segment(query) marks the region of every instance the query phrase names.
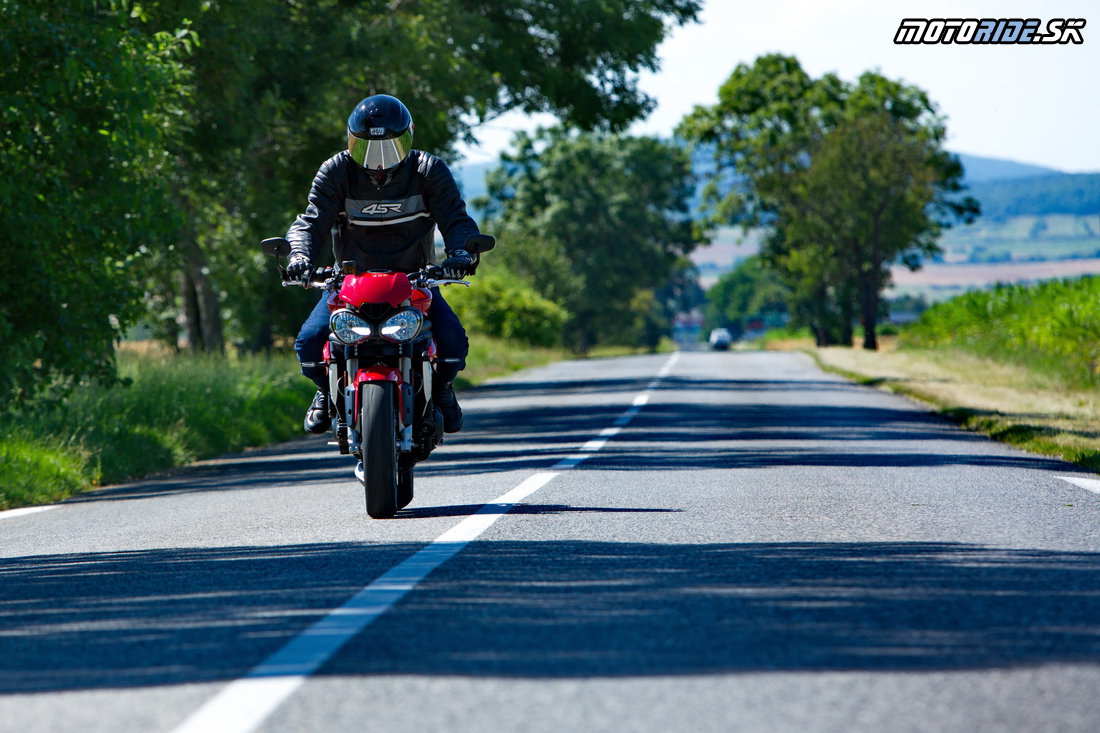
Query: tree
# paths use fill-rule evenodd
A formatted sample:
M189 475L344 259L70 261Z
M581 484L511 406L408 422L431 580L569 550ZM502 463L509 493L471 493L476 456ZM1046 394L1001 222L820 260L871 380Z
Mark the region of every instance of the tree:
M531 283L541 295L561 305L569 312L565 341L581 354L599 343L636 341L649 330L646 317L660 303L653 293L684 269L684 256L700 242L687 211L693 181L689 157L683 148L660 140L599 133L571 133L559 128L532 136L518 134L515 153L502 156L502 166L489 176L490 225L507 245L494 254L508 268ZM666 291L661 298L674 301L676 294Z
M316 167L344 144L344 115L364 96L381 91L399 96L414 113L417 147L447 156L459 140L473 140L477 125L509 110L551 112L583 128L621 129L654 105L637 87L637 72L656 67L656 48L670 25L691 21L699 11L700 0L612 0L600 3L464 0L286 2L282 0L145 0L141 13L151 28L171 27L188 18L201 41L187 61L196 70L190 114L173 150L178 162L173 184L188 220L173 248L165 253L166 267L184 273L176 283L156 282L165 315L181 307L191 343L220 349L224 305L232 302L228 332L252 346L270 345L272 326L287 330L302 316L305 295L279 293L268 265L253 251L252 242L283 232L302 205ZM175 319L161 321L171 339Z
M187 72L178 59L191 48L192 37L184 24L173 32L142 33L122 0L58 0L48 3L19 0L0 0L5 27L0 43L0 226L8 240L0 250L0 270L8 279L0 306L0 407L22 405L47 389L55 396L84 378L114 378L113 342L141 313L141 274L147 252L165 245L175 224L163 181L170 162L166 149L173 123L186 103Z
M786 302L789 296L787 289L775 271L764 266L758 255L743 260L732 270L721 276L716 283L709 288L706 294L707 304L705 313L704 330L720 327L729 328L737 336L744 332L747 320L756 317L779 317L787 312Z
M960 198L962 169L956 157L941 149L946 135L945 121L922 90L868 71L853 85L830 74L813 80L792 57L775 54L761 57L751 66L740 64L720 90L716 106L695 108L678 129L687 138L713 147L717 171L707 189L707 198L714 206L714 221L770 228L762 253L764 261L781 272L792 293L791 315L813 329L819 344L852 343L852 322L858 309L864 328L864 346L874 348L881 290L888 284L888 266L898 261L916 270L923 256L937 253L936 236L954 220L970 221L978 212L974 199Z
M797 211L791 212L788 234L813 243L811 247L833 266L821 273L841 287L853 283L863 329L863 348L877 350L876 326L879 318L881 292L889 282L889 265L897 260L918 267L921 257L936 253L940 225L926 213L935 198L935 170L926 162L936 153L930 141L917 134L911 134L897 121L881 111L843 121L825 136L814 152L811 164L798 178Z

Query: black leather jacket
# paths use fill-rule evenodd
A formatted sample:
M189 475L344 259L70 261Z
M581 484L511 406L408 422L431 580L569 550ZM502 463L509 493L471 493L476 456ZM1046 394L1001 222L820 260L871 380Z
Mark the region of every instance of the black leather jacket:
M382 269L410 272L429 264L433 252L435 226L440 227L446 252L462 249L469 236L479 233L477 225L469 215L451 172L439 157L414 149L406 160L381 183L352 160L347 151L342 151L323 163L314 178L305 212L298 216L286 236L294 254L304 254L315 264L320 251L331 239L336 263L353 260L359 270Z

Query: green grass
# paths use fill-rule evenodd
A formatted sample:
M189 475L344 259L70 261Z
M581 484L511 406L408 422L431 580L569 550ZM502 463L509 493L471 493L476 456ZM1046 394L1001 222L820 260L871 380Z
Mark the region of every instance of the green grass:
M891 339L884 339L885 349L875 352L835 347L821 349L805 348L823 368L859 383L899 393L927 404L937 413L965 428L1036 454L1058 457L1091 471L1100 471L1100 387L1072 386L1044 371L1009 360L976 355L947 347L922 349L908 348L893 349Z
M955 349L1001 361L1019 364L1075 387L1095 387L1100 381L1100 277L1083 277L1075 280L1052 280L1032 285L1002 285L990 290L971 292L938 304L923 313L919 319L901 331L899 345L903 347Z
M52 502L100 484L115 483L218 454L293 437L300 431L300 417L313 389L300 375L292 356L235 358L223 360L186 355L141 355L123 351L119 358L120 375L133 381L130 386L82 386L59 405L50 409L40 408L6 420L0 427L0 509Z
M467 361L467 367L456 380L455 387L460 390L479 384L488 379L505 375L524 368L541 365L572 357L567 350L559 348L537 347L498 338L470 334L470 351Z
M58 501L96 486L120 482L229 452L289 439L301 434L301 417L315 388L301 376L293 355L234 357L223 359L185 354L123 352L119 354L119 375L132 381L129 386L83 386L52 409L40 408L0 422L0 510ZM455 383L460 390L521 369L573 357L565 349L533 347L506 340L473 335L467 368ZM592 356L638 353L638 349L603 349Z
M123 352L119 354L119 374L132 381L129 386L83 386L54 408L33 410L0 423L0 510L58 501L96 486L120 482L225 453L300 436L302 415L315 388L301 376L293 355L234 357L223 359L185 354ZM513 371L571 357L566 350L532 347L503 340L473 335L468 367L456 384L461 389Z

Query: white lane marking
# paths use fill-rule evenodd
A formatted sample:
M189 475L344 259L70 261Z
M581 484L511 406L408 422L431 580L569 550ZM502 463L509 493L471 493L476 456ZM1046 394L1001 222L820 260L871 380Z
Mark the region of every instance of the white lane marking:
M46 505L44 506L37 506L20 508L2 511L0 511L0 519L14 518L20 516L56 509L58 505Z
M543 487L563 471L578 465L600 449L626 425L617 425L601 431L600 438L586 442L578 453L561 460L548 471L536 473L459 523L425 547L360 590L348 601L312 625L238 679L223 688L175 729L172 733L205 733L214 730L224 733L247 733L254 730L347 642L385 613L437 568L460 551L518 503ZM648 400L648 394L659 380L655 380L624 414L633 417ZM666 376L679 355L676 351L660 371Z
M1100 480L1074 477L1059 476L1055 478L1058 478L1094 493L1100 494Z

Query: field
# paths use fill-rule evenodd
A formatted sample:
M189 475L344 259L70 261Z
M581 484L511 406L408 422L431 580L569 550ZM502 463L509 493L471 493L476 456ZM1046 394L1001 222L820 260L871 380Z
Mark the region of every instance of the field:
M1084 216L1065 214L1021 215L1001 220L979 220L972 225L948 229L939 242L944 252L942 259L947 263L1047 260L1086 257L1100 257L1100 215Z
M939 301L969 290L988 287L1000 283L1023 283L1054 279L1079 277L1083 275L1100 274L1100 258L1088 258L1034 262L1015 262L948 264L929 263L914 273L903 267L894 267L892 271L894 285L887 293L887 297L922 294L930 300Z
M1047 215L1043 216L1019 216L1000 221L978 221L973 225L947 230L940 242L944 252L940 262L928 262L916 273L903 267L893 268L894 287L887 294L889 298L904 295L923 295L930 300L941 300L968 290L987 287L999 282L1016 283L1100 273L1100 216ZM714 232L712 244L698 249L690 255L699 272L701 284L706 289L741 260L758 252L763 234L757 230L744 234L736 227L721 227Z

